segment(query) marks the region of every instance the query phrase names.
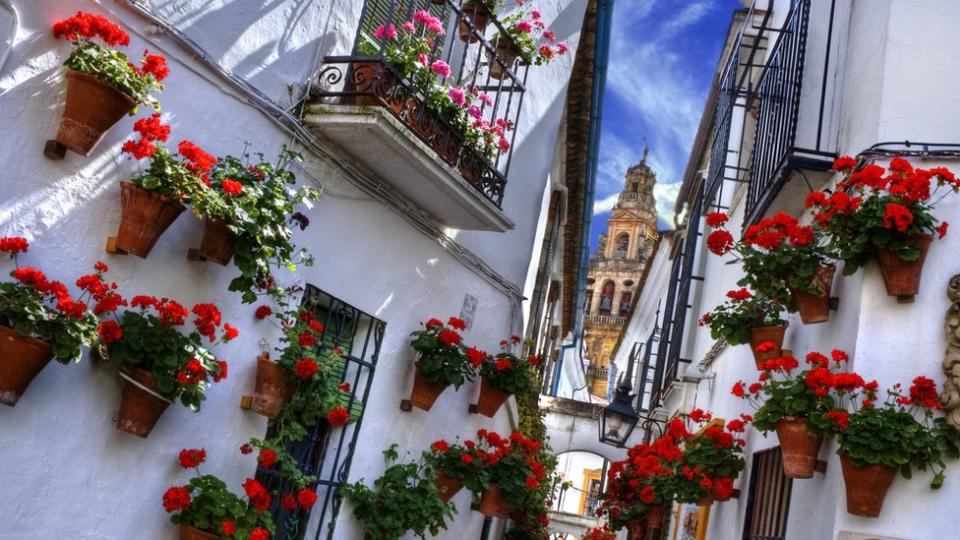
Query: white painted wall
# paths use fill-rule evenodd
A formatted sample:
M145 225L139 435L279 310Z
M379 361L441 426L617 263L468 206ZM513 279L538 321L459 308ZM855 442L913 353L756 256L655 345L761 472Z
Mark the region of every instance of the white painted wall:
M167 54L171 71L162 99L165 121L173 125L173 144L187 137L215 154L239 153L245 140L269 155L289 138L236 92L164 36L146 36L148 22L122 7L122 2L42 1L14 0L22 21L9 59L0 72L0 141L6 174L0 182L0 233L29 236L34 245L24 260L59 278L74 279L99 259L107 260L123 292L168 295L185 303L215 301L242 336L221 352L231 363L231 377L213 388L201 414L171 406L147 441L120 433L111 424L120 398L117 377L87 362L69 366L52 365L38 377L17 407L0 410L0 460L7 464L0 473L0 516L6 537L15 540L177 538L159 502L164 489L189 477L175 467L176 453L183 447L206 447L210 461L203 471L220 475L234 488L255 472L253 460L241 457L236 448L250 437L265 434L264 419L238 409L239 397L252 391L258 340L276 338L227 287L235 269L187 261L184 253L199 242L201 224L189 214L182 215L146 260L103 253L104 238L115 233L119 218L119 182L134 174L137 167L118 152L134 121L124 118L88 159L70 153L64 161L50 161L41 156L43 142L54 135L61 115L64 85L60 64L70 51L68 43L53 39L49 25L82 9L119 19L132 38L132 56L146 47ZM408 335L425 317L458 315L465 292L479 298L477 317L465 340L492 351L503 337L520 332L518 305L388 208L349 185L330 165L309 156L299 179L325 187L327 194L308 212L312 227L295 238L317 255L317 265L289 278L308 282L387 322L387 329L350 479L375 479L383 469L380 451L392 442L416 454L437 439L473 435L479 427L507 433L515 421L515 407L504 408L494 421L466 413L478 390L478 383L442 395L432 412L401 413L397 403L410 392L412 351L407 345ZM317 54L349 49L360 2L312 1L254 5L241 0L215 2L154 0L150 5L160 17L178 26L222 64L247 79L281 105L290 103L286 87L306 81ZM518 286L525 282L544 186L551 167L571 57L532 72L504 210L519 226L510 234L472 233L459 239ZM585 0L550 0L542 10L574 47ZM460 493L455 500L460 514L442 538L478 537L482 518L469 509L469 496ZM346 505L335 538L354 539L362 536Z

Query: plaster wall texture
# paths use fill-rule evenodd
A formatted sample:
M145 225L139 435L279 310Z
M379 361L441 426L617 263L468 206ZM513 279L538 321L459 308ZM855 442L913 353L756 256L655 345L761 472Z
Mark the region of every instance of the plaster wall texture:
M119 182L136 173L138 167L119 151L132 126L132 119L122 119L88 159L70 153L64 161L50 161L41 156L42 143L56 132L65 88L60 65L69 53L69 44L52 39L50 24L83 9L118 19L131 35L131 56L146 48L167 54L171 72L162 95L164 121L173 125L172 144L189 138L214 154L239 153L248 140L252 150L273 155L289 138L262 114L163 35L146 37L147 22L113 2L45 1L14 1L21 20L10 58L0 72L0 141L6 170L0 188L0 235L26 235L34 245L23 260L60 279L73 280L100 258L112 266L110 275L126 294L166 295L188 304L211 301L220 305L226 320L240 327L241 337L218 352L231 362L231 377L213 388L199 415L175 405L167 411L146 441L118 432L111 423L120 397L116 376L84 359L80 365L52 365L41 373L17 407L0 409L0 460L13 465L0 472L0 513L7 537L18 540L73 539L176 538L159 501L167 486L184 484L188 476L174 465L180 447L205 447L209 457L204 472L218 474L234 489L256 470L253 461L236 452L242 441L265 434L266 420L238 408L240 394L251 393L260 338L276 343L277 336L226 288L236 270L185 259L186 249L199 243L201 224L187 212L165 234L147 260L104 254L104 238L115 233L119 218ZM515 425L516 409L513 400L492 420L466 413L479 390L479 383L444 392L431 412L402 413L397 406L413 384L408 334L428 317L458 315L466 292L479 299L477 317L464 340L493 351L501 338L520 332L520 305L480 277L390 209L353 188L331 166L308 156L297 177L324 187L328 193L306 212L313 224L294 239L317 256L317 264L285 279L286 283L308 282L388 323L349 480L374 480L384 468L380 451L393 441L415 455L437 439L474 435L479 427L507 432ZM253 13L246 2L157 2L150 6L279 103L284 103L287 85L305 81L317 44L334 48L351 44L359 2L272 3ZM570 58L531 75L530 87L557 86L528 93L517 152L532 154L514 163L507 215L527 209L528 226L509 235L473 234L468 243L486 260L508 270L514 283L524 283L543 189L551 163ZM469 497L462 493L454 499L460 514L440 539L478 535L483 519L469 508ZM563 13L565 27L574 28L584 2L550 2L550 17ZM346 504L334 538L353 539L363 537Z

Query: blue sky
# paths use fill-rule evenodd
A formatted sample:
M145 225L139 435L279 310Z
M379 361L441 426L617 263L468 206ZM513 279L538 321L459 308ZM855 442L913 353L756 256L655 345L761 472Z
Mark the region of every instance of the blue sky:
M610 61L603 115L601 147L591 237L594 250L599 236L604 230L617 194L622 188L625 169L641 160L645 136L651 149L648 161L657 174L658 184L655 192L661 228L671 227L674 201L733 11L742 6L738 0L620 0L615 2Z

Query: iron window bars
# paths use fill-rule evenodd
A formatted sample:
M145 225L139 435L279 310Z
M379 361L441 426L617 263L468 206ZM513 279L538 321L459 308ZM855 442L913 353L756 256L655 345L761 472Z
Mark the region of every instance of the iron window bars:
M439 79L464 89L474 89L490 98L489 102L478 102L480 120L493 123L498 119L506 120L515 128L518 122L526 87L529 65L519 57L512 61L502 52L507 44L486 35L491 33L507 36L507 31L495 15L486 11L482 3L464 0L366 0L355 40L354 54L347 56L327 56L318 77L320 89L315 96L343 104L381 106L404 124L445 162L459 171L462 176L488 200L501 207L516 137L516 129L506 134L511 146L506 152L498 148L492 155L485 155L473 146L441 115L431 108L422 89L405 77L385 59L383 43L370 35L379 26L398 28L418 10L428 8L446 24L445 40L437 40L431 57L438 57L451 67L451 75ZM360 44L370 45L378 51L375 55L359 55Z
M367 404L386 325L381 321L313 286L307 285L301 307L311 312L325 327L317 347L342 349L346 360L341 380L350 384L350 397L346 409L353 411L358 404L361 410L356 421L340 428L331 429L322 419L305 440L291 445L288 449L304 473L318 476L317 489L318 501L311 511L286 511L280 507L280 497L275 497L271 505L271 512L278 529L273 540L300 540L306 537L309 523L316 523L315 540L322 538L326 529L326 538L331 540L340 506L339 488L346 482L364 414L362 408ZM269 490L281 493L293 492L293 487L274 469L258 468L257 477ZM273 424L268 429L268 437L273 435Z
M785 540L792 487L792 480L784 476L781 462L782 456L780 446L771 449L754 453L752 460L747 505L742 540Z

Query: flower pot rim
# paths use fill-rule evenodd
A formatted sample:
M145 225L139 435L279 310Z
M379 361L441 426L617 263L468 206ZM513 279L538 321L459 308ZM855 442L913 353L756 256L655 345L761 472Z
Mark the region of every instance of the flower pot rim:
M87 72L67 68L66 71L65 76L71 78L87 79L92 82L95 82L114 91L119 96L126 100L130 105L131 109L139 105L139 102L129 95L121 90L104 78L96 76Z

